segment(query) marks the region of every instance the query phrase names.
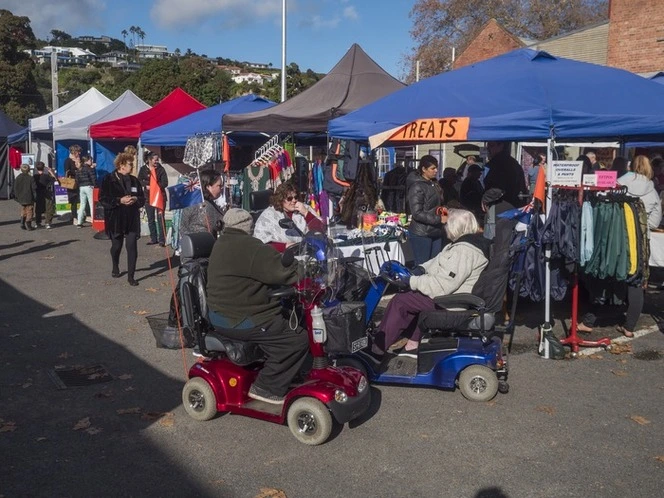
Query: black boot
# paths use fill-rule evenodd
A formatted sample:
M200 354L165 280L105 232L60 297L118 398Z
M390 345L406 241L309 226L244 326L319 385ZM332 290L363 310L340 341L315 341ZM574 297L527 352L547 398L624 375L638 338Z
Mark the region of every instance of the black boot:
M28 231L32 231L35 230L35 227L33 226L31 221L29 222L26 221L26 227Z
M27 229L25 223L25 217L21 217L21 221L20 226L21 229L25 230Z

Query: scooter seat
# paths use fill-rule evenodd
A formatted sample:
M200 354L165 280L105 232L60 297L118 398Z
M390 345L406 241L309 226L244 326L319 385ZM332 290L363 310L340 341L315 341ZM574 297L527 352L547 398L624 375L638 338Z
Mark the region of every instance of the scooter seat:
M476 331L485 332L491 330L495 323L495 313L484 312L484 330L482 330L482 322L479 312L472 310L433 310L420 313L418 326L424 330L463 331Z
M258 345L250 342L227 338L221 334L217 330L206 332L204 337L205 345L205 349L212 352L224 352L230 361L240 366L244 366L265 360L265 355Z

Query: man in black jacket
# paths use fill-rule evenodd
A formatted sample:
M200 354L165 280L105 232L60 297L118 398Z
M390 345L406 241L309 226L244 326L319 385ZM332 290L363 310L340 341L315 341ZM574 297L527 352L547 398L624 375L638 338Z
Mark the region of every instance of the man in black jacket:
M159 162L159 156L154 152L148 152L146 155L145 164L139 169L138 178L144 190L146 199L145 209L147 216L150 235L150 241L146 245L151 245L158 244L163 247L165 243L164 223L163 219L164 215L163 211L150 205L149 201L150 197L150 183L151 175L155 175L158 186L161 190L162 198L166 199L166 194L165 190L168 185L168 179L167 174L163 166Z
M37 228L41 227L42 214L44 216L46 229L51 229L51 223L55 214L54 193L54 184L56 179L55 175L51 169L46 167L42 160L35 163L35 172L34 177L36 185L35 218Z
M520 199L519 194L527 194L524 172L520 165L510 154L510 142L501 142L489 141L487 145L490 159L486 166L490 169L484 181L484 186L486 190L498 188L504 191L504 200L516 207L522 206L528 201L526 197Z
M249 391L250 398L281 405L289 385L302 366L308 351L308 334L302 327L296 327L294 331L283 316L279 300L268 296L269 288L294 284L298 279L296 263L286 268L281 261L281 254L274 248L251 236L253 221L249 212L233 207L223 216L224 230L215 245L209 259L207 295L210 322L223 335L233 339L248 341L258 344L267 356L265 363Z

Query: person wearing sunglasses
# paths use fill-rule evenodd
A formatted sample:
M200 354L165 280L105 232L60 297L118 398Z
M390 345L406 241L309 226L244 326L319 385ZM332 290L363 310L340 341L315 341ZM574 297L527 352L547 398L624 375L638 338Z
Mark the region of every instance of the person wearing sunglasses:
M253 236L265 243L271 245L282 253L287 246L300 242L300 236L292 235L279 226L279 221L285 217L291 218L302 232L306 232L310 230L319 231L325 230L322 220L315 215L305 203L301 202L295 185L289 181L278 186L270 199L270 206L261 213L255 224Z

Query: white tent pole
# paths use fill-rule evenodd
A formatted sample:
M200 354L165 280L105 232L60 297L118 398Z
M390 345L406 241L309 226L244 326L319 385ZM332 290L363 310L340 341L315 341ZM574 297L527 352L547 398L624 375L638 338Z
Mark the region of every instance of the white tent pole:
M551 289L551 269L550 267L551 249L550 243L545 246L545 323L549 325L551 317L550 311ZM546 178L547 182L546 195L546 202L544 208L546 217L548 217L551 204L552 196L550 185L552 174L552 165L553 156L552 152L554 145L554 140L550 138L547 141L547 157Z
M287 10L286 0L282 0L282 44L281 63L282 67L281 76L281 101L283 102L287 99L286 82L286 8Z

